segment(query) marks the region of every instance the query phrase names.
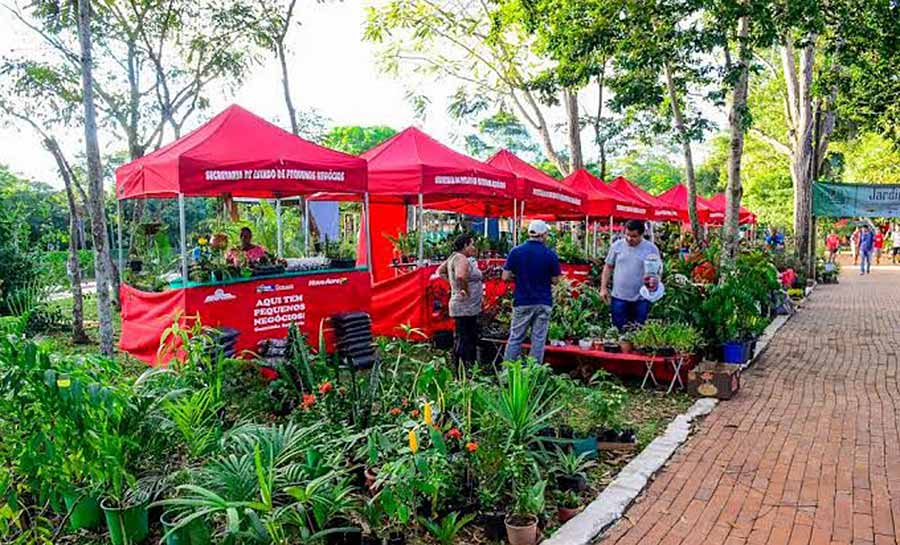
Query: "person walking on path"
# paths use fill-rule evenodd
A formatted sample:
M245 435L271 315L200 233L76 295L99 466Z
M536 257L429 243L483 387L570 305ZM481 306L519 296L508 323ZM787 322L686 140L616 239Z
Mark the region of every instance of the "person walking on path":
M455 239L453 246L454 253L438 268L437 274L449 282L451 287L451 294L449 302L449 313L455 324L455 332L453 354L454 363L462 362L468 366L473 365L476 359L477 345L480 334L480 317L482 310L483 286L483 275L475 258L477 252L472 234L462 234Z
M868 225L864 225L860 235L859 246L861 275L870 273L872 253L874 246L874 236Z
M610 247L601 276L601 286L600 295L610 306L613 325L622 331L629 325L645 323L650 310L651 301L660 298L659 269L653 274L648 274L647 264L657 263L661 264L660 253L656 245L644 238L644 222L637 220L631 220L626 223L626 237L616 242ZM612 277L612 291L608 288ZM642 287L646 292L646 296L642 294Z
M825 245L826 243L826 249L828 253L828 262L834 263L836 259L840 245L840 239L833 229L826 238Z
M521 356L522 346L529 328L531 329L531 345L529 355L538 363L542 364L552 307L552 295L551 286L559 281L561 274L560 264L557 254L546 246L545 242L549 229L545 221L535 220L529 224L527 241L513 249L509 254L505 263L502 277L504 281L515 280L513 311L509 337L504 356L506 361L515 361Z
M892 264L896 265L900 256L900 224L894 223L892 226L891 236L892 248Z
M855 266L858 262L860 253L860 245L861 229L857 226L851 235L850 240L852 250L853 254L853 263Z
M881 229L882 228L877 228L874 233L873 242L876 264L880 266L880 261L885 240L884 234Z

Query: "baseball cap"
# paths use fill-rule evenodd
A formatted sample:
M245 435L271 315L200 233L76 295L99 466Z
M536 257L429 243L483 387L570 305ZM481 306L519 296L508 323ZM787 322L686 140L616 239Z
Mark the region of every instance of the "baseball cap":
M544 221L540 220L534 220L529 223L528 230L529 234L540 235L546 234L549 230L548 225Z

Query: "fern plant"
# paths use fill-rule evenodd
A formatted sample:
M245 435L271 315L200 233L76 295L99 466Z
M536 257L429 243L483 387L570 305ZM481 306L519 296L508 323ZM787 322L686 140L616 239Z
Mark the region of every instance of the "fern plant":
M197 458L211 451L221 437L221 426L217 417L218 410L223 406L221 402L215 400L212 389L204 389L163 402L163 407L171 422L181 434L189 453L192 457Z

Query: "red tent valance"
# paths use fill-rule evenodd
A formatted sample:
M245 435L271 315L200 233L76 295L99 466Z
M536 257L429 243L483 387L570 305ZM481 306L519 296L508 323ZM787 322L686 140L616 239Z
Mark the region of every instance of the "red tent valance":
M636 199L646 204L653 211L653 219L657 221L678 221L679 219L677 210L665 204L644 189L623 177L619 176L609 183L609 186L623 194Z
M677 210L681 221L686 222L690 221L688 209L688 189L682 184L678 184L667 191L657 196L657 199L664 204ZM720 212L712 210L709 204L701 197L697 196L696 204L698 219L701 223L707 224L712 223L720 223L724 217Z
M232 105L206 123L182 138L121 167L116 170L116 198L170 198L182 194L186 196L216 196L227 193L237 197L276 198L325 191L348 193L365 193L367 186L366 164L365 160L308 142L274 125L236 105Z
M523 160L507 150L501 150L488 160L488 164L515 176L516 182L515 196L519 199L525 201L524 211L526 216L530 214L539 215L548 215L565 219L581 219L585 214L585 204L586 200L583 194L561 183L557 180Z
M585 169L579 169L564 179L562 183L586 195L587 199L586 215L593 216L613 217L627 219L652 219L652 211L647 204L621 193L604 183Z
M726 213L726 204L727 200L724 193L718 193L706 201L724 214ZM739 223L743 224L756 223L756 215L749 210L741 206L739 212Z

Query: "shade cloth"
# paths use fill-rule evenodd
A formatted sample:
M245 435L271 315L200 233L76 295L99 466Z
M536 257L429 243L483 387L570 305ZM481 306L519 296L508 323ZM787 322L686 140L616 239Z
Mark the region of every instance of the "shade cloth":
M632 197L622 194L600 180L585 169L579 169L564 179L562 183L584 194L588 200L585 209L586 215L607 217L611 216L624 219L652 219L652 210L644 203Z
M547 174L528 163L506 149L499 151L487 161L488 164L515 176L516 187L515 192L516 197L526 203L524 208L526 217L532 213L536 215L550 215L563 219L581 219L585 214L585 195L561 183Z
M268 122L237 105L232 105L206 123L187 135L145 156L116 169L116 194L118 199L135 198L170 198L182 194L186 196L217 196L228 193L236 197L277 198L323 191L354 193L365 193L367 185L366 163L363 159L326 148L300 138Z
M609 186L621 193L636 199L646 204L652 211L653 219L657 221L678 221L678 211L674 208L667 205L639 186L623 177L619 176L609 183Z

